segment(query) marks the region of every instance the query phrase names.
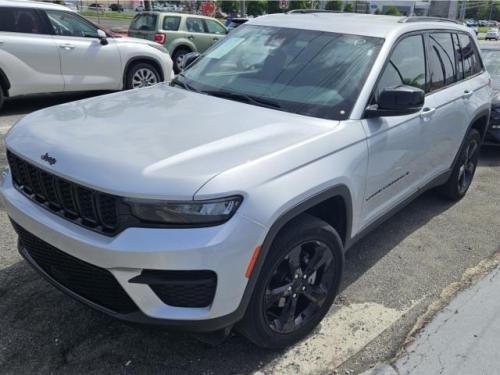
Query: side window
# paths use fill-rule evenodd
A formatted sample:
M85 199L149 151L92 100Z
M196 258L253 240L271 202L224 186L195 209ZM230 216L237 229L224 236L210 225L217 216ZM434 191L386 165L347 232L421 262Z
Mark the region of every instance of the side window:
M464 69L464 73L466 78L481 72L482 66L478 53L473 41L468 35L464 34L459 34L459 39L461 47L461 52L463 63Z
M164 20L163 21L163 30L172 31L177 31L179 28L181 18L177 16L165 16Z
M455 54L451 33L433 33L429 35L430 47L429 57L430 65L430 77L431 91L439 89L455 82L457 77L455 61Z
M199 18L187 18L186 21L186 28L188 32L203 33L205 32L204 26L203 19Z
M462 80L464 79L464 75L463 62L461 58L461 52L459 40L457 34L452 34L454 48L455 50L455 54L457 65L457 78L458 80Z
M141 14L136 16L135 17L131 22L130 29L132 30L151 31L156 31L157 15L153 14Z
M72 13L63 11L47 10L46 12L55 34L63 36L86 37L97 38L97 28L79 16Z
M207 27L208 33L215 34L226 34L226 31L224 27L217 22L212 20L205 20L206 25Z
M407 37L399 42L393 51L391 56L387 64L375 91L375 101L383 89L390 88L401 85L410 85L421 89L425 89L426 75L426 71L425 56L423 38L420 34Z
M0 8L0 31L11 32L35 34L45 33L44 32L43 24L35 10L23 8Z

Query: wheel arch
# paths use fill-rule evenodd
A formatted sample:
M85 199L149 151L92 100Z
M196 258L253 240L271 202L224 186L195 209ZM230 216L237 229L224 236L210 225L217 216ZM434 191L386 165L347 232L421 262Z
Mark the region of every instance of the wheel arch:
M171 55L172 59L177 51L180 49L185 49L190 51L191 52L197 52L197 49L195 45L193 44L187 43L184 41L180 41L172 50L172 54Z
M126 86L127 75L130 68L137 64L142 63L148 63L153 65L157 69L160 76L160 80L161 82L165 81L165 75L162 66L160 62L154 58L149 56L136 56L129 59L125 65L123 73L123 80L122 84L124 89Z

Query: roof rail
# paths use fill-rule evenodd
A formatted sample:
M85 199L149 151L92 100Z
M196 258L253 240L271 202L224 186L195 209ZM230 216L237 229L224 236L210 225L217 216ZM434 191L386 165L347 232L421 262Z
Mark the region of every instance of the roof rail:
M295 9L287 12L285 13L288 14L302 14L321 13L342 13L338 11L328 10L309 9Z
M446 18L437 17L421 16L409 16L411 17L406 17L400 20L399 23L403 23L422 22L448 22L457 24L461 24L459 21Z

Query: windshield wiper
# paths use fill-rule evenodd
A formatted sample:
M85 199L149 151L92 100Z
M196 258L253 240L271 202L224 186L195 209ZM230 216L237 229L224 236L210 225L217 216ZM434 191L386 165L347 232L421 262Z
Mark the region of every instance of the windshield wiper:
M171 85L177 85L189 91L193 91L199 93L201 92L195 88L191 85L186 82L186 79L183 73L179 73L171 82ZM179 80L179 78L180 77L184 80Z
M282 109L281 105L275 101L254 96L226 91L208 90L210 91L203 91L203 93L209 95L228 99L247 103L264 107L275 109Z

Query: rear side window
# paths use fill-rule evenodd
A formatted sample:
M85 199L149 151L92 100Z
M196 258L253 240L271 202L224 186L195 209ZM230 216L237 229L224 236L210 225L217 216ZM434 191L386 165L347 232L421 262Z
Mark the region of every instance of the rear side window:
M205 32L203 20L200 18L187 18L186 21L186 28L188 32L203 33Z
M420 34L404 38L398 43L393 51L377 86L375 101L377 99L380 92L387 88L391 88L402 85L407 85L419 88L425 90L426 72L425 56L423 38Z
M157 19L157 15L155 14L140 14L135 17L131 23L130 28L130 29L144 31L155 31L156 29Z
M36 34L44 33L43 23L37 13L33 9L19 8L9 8L0 8L0 31L9 32Z
M181 19L181 18L177 16L166 16L163 21L163 30L172 31L178 31Z
M208 33L215 34L226 34L226 31L224 27L220 25L217 21L210 20L206 19L208 20L205 20L208 32Z
M439 89L455 82L457 74L456 75L455 53L451 33L433 33L429 35L430 49L429 55L430 67L430 75L431 91Z
M464 69L464 73L466 78L474 75L482 71L482 67L478 52L472 39L467 35L463 34L459 34L459 39L461 47L461 52L463 63Z

